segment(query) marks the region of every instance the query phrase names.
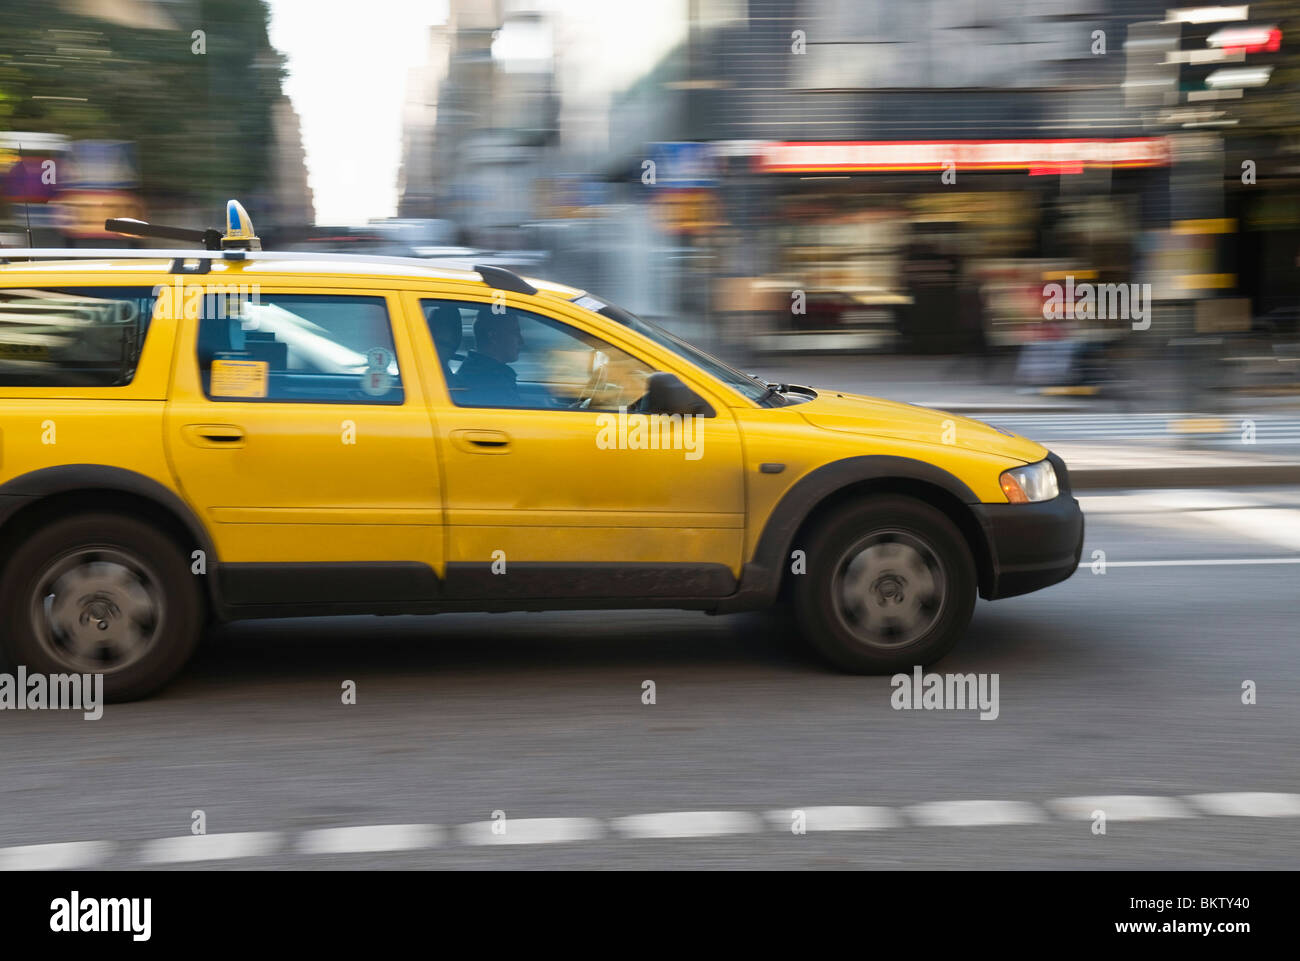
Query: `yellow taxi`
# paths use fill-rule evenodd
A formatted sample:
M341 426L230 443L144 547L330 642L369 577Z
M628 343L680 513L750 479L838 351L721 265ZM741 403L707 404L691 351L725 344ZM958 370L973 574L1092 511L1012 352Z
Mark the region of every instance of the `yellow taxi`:
M1030 440L951 414L828 389L761 382L594 295L494 268L444 269L420 260L263 252L241 207L231 202L225 235L117 221L109 227L143 236L203 239L203 250L0 251L0 629L8 658L31 671L101 673L110 699L143 697L177 675L208 623L255 617L609 608L677 608L723 613L790 604L804 638L834 665L853 672L892 672L939 659L965 632L977 594L990 600L1035 590L1067 578L1078 566L1084 522L1061 459Z

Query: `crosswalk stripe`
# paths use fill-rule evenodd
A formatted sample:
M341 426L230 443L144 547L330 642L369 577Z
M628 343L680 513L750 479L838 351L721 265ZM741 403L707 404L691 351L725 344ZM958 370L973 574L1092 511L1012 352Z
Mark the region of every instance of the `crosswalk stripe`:
M1217 428L1185 434L1177 429L1179 424L1207 421L1194 415L1165 414L1085 413L1076 414L1010 414L1003 416L993 414L978 418L1034 440L1049 441L1071 439L1168 439L1172 437L1195 436L1199 442L1212 446L1244 447L1243 436L1248 422L1254 425L1253 446L1279 446L1300 444L1300 418L1265 415L1248 417L1239 415L1211 418Z

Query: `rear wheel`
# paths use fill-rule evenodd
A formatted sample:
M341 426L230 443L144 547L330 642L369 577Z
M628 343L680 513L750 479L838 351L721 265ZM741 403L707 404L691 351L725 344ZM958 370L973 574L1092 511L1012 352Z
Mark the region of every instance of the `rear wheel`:
M82 514L57 520L31 534L10 556L0 584L0 630L4 631L4 648L12 663L25 665L29 672L103 674L105 698L114 702L148 696L173 678L192 654L202 628L202 602L197 581L182 550L160 530L132 518L108 514Z
M934 508L910 498L890 495L873 497L835 512L813 530L806 546L807 573L791 577L793 609L803 636L815 649L836 666L855 673L889 673L931 663L944 655L964 633L972 615L978 579L967 543L950 519Z

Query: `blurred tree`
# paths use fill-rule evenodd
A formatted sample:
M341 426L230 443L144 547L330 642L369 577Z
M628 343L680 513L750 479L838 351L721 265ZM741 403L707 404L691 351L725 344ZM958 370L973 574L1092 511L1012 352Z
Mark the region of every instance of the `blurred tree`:
M85 15L91 4L53 3L49 0L0 0L0 128L63 134L71 138L123 140L136 142L144 198L169 204L205 206L216 211L227 196L251 196L266 190L270 179L272 131L271 106L282 95L283 58L270 47L267 29L269 13L265 0L191 0L156 5L156 23L170 24L164 28L123 24Z

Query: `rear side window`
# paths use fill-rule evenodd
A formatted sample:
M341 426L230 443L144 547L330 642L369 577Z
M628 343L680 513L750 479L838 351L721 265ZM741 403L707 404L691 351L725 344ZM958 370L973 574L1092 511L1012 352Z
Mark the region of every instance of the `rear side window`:
M0 289L0 386L53 387L109 387L131 384L154 310L153 287L88 287L48 289L18 288Z
M204 392L213 401L402 404L404 395L386 303L383 297L269 294L207 302L198 326L197 357Z

